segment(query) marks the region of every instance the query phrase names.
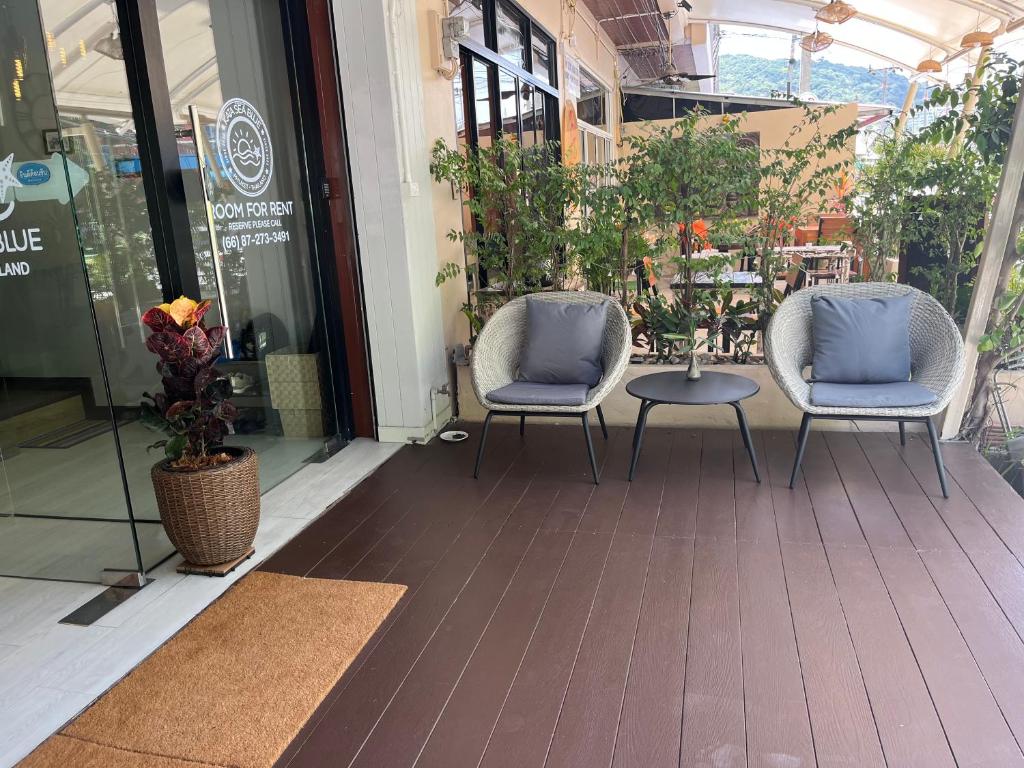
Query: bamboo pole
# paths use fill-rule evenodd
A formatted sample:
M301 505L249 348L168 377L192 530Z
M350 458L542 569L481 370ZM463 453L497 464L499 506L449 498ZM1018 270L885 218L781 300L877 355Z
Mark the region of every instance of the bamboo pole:
M959 151L963 144L968 129L967 118L975 111L977 104L977 89L981 82L991 49L991 46L983 46L980 50L974 73L971 82L969 91L964 103L962 115L965 119L962 128L951 144L949 150L949 155L953 156Z
M910 82L903 106L899 115L895 128L895 132L897 136L902 134L905 129L906 123L915 100L919 87L919 80L915 79Z

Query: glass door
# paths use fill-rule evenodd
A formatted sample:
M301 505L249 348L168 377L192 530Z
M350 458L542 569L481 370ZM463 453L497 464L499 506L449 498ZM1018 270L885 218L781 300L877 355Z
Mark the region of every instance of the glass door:
M145 177L134 115L152 116L153 108L133 103L120 23L114 0L0 0L0 318L5 332L0 340L0 574L98 581L105 569L148 570L174 552L160 525L149 472L159 455L146 449L159 438L137 419L142 396L161 387L140 317L147 308L175 298L165 280L185 274L217 308L207 317L230 328L218 366L230 376L241 415L229 442L251 446L260 454L261 487L265 491L324 453L326 444L339 433L332 365L318 266L309 183L283 5L279 0L150 0L159 20L159 36L145 41L146 56L162 47L167 81L149 83L152 93L169 101L180 166L162 172L182 175L185 203ZM154 246L149 203L187 213L193 245L168 256Z
M98 318L128 339L133 329L121 320L135 309L123 305L123 288L138 272L130 257L139 244L134 234L144 229L145 205L127 197L112 170L111 142L124 141L126 112L113 99L100 103L72 91L56 104L50 71L67 83L99 56L96 37L70 37L68 26L46 26L36 0L0 1L0 49L3 53L0 87L0 328L0 493L0 574L99 582L105 569L136 571L169 551L158 524L142 530L134 526L122 471L118 413L111 396L126 377L123 360L112 357L118 376L110 376L102 358ZM42 2L43 14L68 3ZM109 35L109 12L104 32Z
M233 441L253 447L261 456L261 480L265 490L323 452L326 439L338 433L330 366L311 235L310 195L298 139L293 83L280 0L156 0L170 105L173 116L193 238L195 264L203 297L213 299L221 322L229 327L229 341L218 367L231 375L241 415Z

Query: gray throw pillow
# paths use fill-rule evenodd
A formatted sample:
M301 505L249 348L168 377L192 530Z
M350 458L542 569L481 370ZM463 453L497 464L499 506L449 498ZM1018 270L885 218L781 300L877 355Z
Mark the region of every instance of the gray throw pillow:
M526 301L527 327L525 348L520 354L519 377L521 381L548 384L587 384L590 388L597 384L603 375L602 358L602 346L609 303L591 304L572 303L528 297Z
M909 295L866 299L846 299L820 295L811 299L813 344L812 381L852 384L885 383L907 381L911 378L911 359L909 333L910 315L914 297Z

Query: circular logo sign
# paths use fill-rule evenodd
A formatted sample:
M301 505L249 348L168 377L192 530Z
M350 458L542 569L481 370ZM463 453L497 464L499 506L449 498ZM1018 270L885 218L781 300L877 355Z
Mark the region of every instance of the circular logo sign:
M273 169L273 150L267 126L259 112L246 99L232 98L224 103L218 113L216 124L216 144L222 168L232 185L241 193L249 197L257 197L266 190L271 180Z

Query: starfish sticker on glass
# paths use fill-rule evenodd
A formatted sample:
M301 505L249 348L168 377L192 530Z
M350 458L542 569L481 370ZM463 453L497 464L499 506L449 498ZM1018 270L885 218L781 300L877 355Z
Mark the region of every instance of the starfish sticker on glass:
M13 152L0 162L0 204L3 204L7 199L12 188L18 188L23 187L21 183L16 177L12 171L12 167L14 156ZM14 207L13 195L10 195L12 199L8 201L6 207L0 211L0 221L7 219L13 211Z

